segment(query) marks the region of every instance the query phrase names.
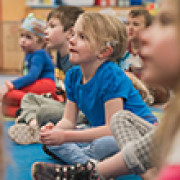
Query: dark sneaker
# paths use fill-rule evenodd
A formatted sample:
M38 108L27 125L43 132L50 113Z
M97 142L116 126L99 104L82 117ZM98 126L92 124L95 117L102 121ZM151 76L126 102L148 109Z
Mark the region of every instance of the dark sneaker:
M23 110L24 109L20 108L16 110L18 111L15 112L15 116L17 117L20 116Z
M15 122L18 123L20 123L27 124L27 123L24 118L19 117L21 118L16 118Z
M87 162L89 163L83 164L78 164L66 166L61 166L57 164L53 164L41 162L37 162L32 165L31 173L33 178L33 180L102 180L98 174L95 169L95 164L91 161Z

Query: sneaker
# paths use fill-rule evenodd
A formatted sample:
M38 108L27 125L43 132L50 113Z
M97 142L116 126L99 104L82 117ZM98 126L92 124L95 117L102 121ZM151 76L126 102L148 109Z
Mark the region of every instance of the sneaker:
M19 124L16 124L12 126L8 129L8 134L11 139L18 144L29 144L40 143L39 136L39 128L36 126L30 126L26 124L22 123L17 123Z
M21 117L21 115L19 116L15 119L15 124L21 123L26 124L27 124L27 123L24 118Z
M20 108L16 110L18 111L15 112L15 116L17 117L20 116L23 110L24 109Z
M66 166L61 166L57 164L53 164L42 162L37 162L33 164L31 170L31 174L33 178L33 180L102 180L102 179L98 174L95 169L95 164L91 161L89 161L85 164L78 164Z

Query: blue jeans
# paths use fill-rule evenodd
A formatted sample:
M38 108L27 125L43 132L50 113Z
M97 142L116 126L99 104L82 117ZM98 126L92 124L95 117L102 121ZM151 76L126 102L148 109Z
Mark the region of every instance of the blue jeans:
M66 143L61 145L53 146L47 146L47 147L50 151L61 159L68 164L81 163L85 163L90 159L101 160L106 158L107 157L111 156L119 151L119 149L113 136L106 136L95 140L90 143Z

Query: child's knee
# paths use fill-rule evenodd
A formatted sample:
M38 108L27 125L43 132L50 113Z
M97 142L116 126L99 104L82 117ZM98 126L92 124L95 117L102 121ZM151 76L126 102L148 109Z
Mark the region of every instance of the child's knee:
M111 118L110 122L110 126L111 128L115 126L117 126L117 124L119 124L126 120L130 113L129 111L125 110L121 110L119 111L114 114L113 115Z

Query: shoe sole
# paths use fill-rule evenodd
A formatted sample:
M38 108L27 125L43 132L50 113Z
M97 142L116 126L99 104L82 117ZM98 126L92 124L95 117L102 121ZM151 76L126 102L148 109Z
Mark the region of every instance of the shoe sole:
M40 166L39 162L36 162L32 165L31 170L31 174L32 180L51 180L48 178L44 177L40 175L38 175L38 178L35 174L39 171L41 172L41 164Z
M11 126L8 131L8 134L11 139L18 144L29 144L40 143L39 136L39 129L35 127L32 127L28 125L24 124L16 124L12 126Z
M36 173L36 171L37 166L36 168L37 164L39 164L40 163L36 162L32 165L31 170L31 176L33 180L37 180L38 179L34 177L35 171Z
M35 162L31 167L31 176L33 180L60 180L60 177L53 176L55 175L55 174L59 172L60 171L57 171L54 169L55 173L54 171L54 175L50 174L48 174L48 167L46 170L46 163L42 162ZM55 168L56 167L51 166L54 168ZM48 162L47 164L49 164ZM53 165L52 163L51 165ZM60 168L59 166L58 168Z

